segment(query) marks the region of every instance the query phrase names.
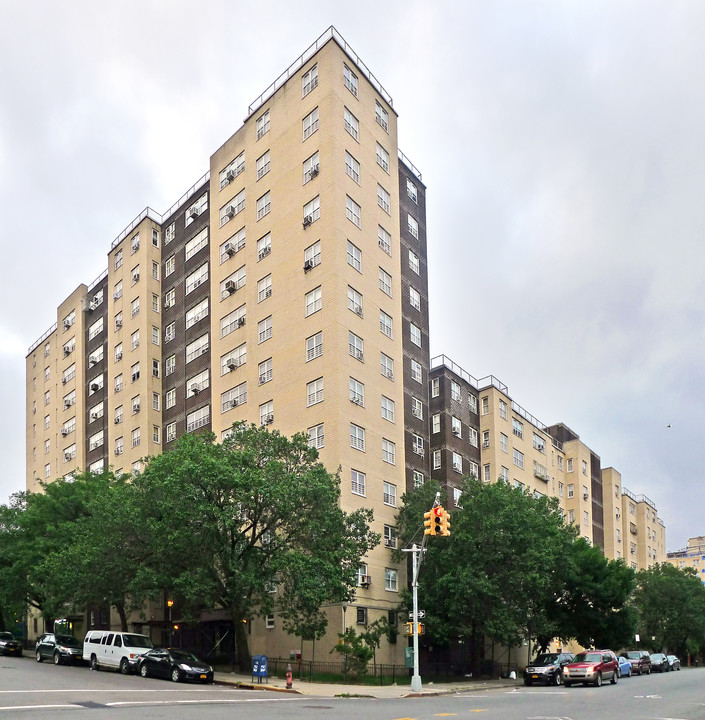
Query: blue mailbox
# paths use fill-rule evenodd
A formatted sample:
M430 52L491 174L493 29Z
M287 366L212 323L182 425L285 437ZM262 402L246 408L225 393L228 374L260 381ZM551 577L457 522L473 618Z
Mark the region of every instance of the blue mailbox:
M268 659L266 655L255 655L252 659L252 678L257 677L260 683L262 678L268 678Z

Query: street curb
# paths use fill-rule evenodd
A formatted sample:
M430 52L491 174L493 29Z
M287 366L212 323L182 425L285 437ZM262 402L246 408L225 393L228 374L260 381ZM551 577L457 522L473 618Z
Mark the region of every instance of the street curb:
M222 680L214 680L214 684L226 686L230 686L235 688L249 690L263 690L271 692L275 692L292 694L303 695L300 691L293 689L282 688L265 684L259 684L235 681L236 682L230 682Z

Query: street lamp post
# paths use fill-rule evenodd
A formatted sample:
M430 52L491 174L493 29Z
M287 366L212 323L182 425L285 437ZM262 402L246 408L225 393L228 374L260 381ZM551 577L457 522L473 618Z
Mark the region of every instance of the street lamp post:
M168 643L171 648L172 642L172 608L174 604L174 601L170 599L167 600L168 612L168 620L169 626L168 639Z

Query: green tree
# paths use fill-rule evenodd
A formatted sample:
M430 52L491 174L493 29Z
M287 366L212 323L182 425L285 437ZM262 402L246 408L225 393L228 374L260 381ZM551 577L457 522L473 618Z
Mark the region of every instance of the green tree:
M352 626L346 629L344 633L337 633L340 640L339 644L334 647L330 652L338 652L344 656L344 674L354 679L365 675L369 661L373 658L374 652L374 644L370 637L364 637L363 634L358 635Z
M548 608L560 600L564 589L563 568L564 559L577 533L563 522L556 498L536 498L503 482L485 484L474 478L465 478L462 487L461 506L452 512L450 537L431 538L419 579L426 615L426 625L435 645L445 644L452 635L470 637L473 667L478 667L483 635L506 645L515 645L549 626ZM421 488L405 495L397 521L403 543L421 542L423 513L431 508L438 487L430 482Z
M654 565L638 572L634 603L639 619L639 631L644 643L651 646L654 651L674 652L683 656L702 652L705 648L705 588L693 568L677 568L668 563Z
M233 619L240 668L249 668L248 639L242 619L279 611L285 630L310 639L320 638L327 627L322 606L351 600L361 557L380 540L368 527L373 515L369 509L346 513L339 508L339 477L330 474L317 460L317 451L309 447L307 435L298 434L290 439L277 432L240 423L221 445L212 434L184 435L169 452L151 459L142 475L136 479L148 517L154 552L146 567L155 585L170 588L192 613L203 607L223 607Z

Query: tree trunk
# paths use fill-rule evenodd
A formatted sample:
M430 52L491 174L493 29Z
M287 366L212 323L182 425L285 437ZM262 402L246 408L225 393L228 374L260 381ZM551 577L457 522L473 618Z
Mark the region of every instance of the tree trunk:
M250 673L250 663L251 659L249 653L247 630L246 623L242 622L242 616L238 614L232 617L236 645L235 649L240 672L245 673Z
M128 627L126 611L123 602L115 605L117 611L120 619L121 629L124 633L128 631Z

